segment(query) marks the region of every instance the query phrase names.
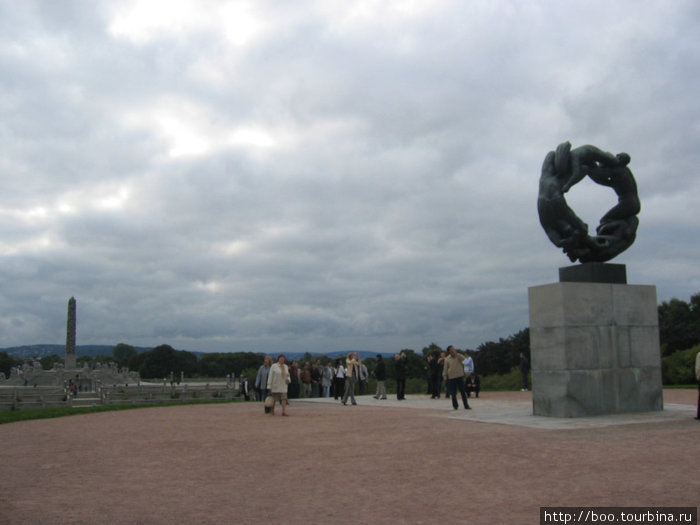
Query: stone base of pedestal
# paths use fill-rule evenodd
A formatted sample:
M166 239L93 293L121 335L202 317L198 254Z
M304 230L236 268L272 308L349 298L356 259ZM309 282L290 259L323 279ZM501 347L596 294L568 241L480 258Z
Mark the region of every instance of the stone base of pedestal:
M530 330L531 360L534 415L561 417L578 417L607 414L663 410L663 405L656 288L652 286L600 283L562 282L529 288Z

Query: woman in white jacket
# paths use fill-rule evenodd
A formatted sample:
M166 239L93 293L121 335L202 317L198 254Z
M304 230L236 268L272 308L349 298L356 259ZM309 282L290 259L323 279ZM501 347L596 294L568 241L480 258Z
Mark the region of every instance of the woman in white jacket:
M268 377L267 388L270 392L273 399L273 404L270 411L271 415L275 415L275 405L278 400L282 407L282 415L287 416L286 412L287 400L287 394L288 386L291 380L288 366L285 364L286 358L283 354L279 354L276 364L271 365Z

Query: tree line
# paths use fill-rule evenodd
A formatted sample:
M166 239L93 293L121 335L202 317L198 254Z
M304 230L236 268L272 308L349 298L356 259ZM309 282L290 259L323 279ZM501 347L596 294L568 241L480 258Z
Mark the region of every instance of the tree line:
M695 357L700 349L700 293L696 293L690 297L690 302L686 302L676 298L661 303L658 308L662 363L663 384L675 384L688 385L696 382L694 370Z
M111 355L93 357L81 356L77 360L79 366L93 366L97 363L115 362L120 366L138 372L143 379L156 379L167 378L172 373L179 378L181 371L187 377L222 378L229 374L246 375L252 380L265 354L249 352L221 353L209 353L198 356L192 352L177 350L166 344L161 345L147 351L139 352L131 345L120 343L114 347ZM694 380L693 371L695 355L700 347L700 292L691 297L689 302L674 298L658 305L660 339L664 384L692 384ZM529 329L526 328L508 337L482 343L475 349L457 349L461 351L471 350L476 369L481 376L502 375L510 373L518 365L520 352L530 357ZM426 377L426 359L429 354L438 354L446 349L432 343L419 352L409 349L400 350L406 355L407 370L409 379L422 379ZM10 356L5 352L0 352L0 370L8 377L11 368L22 364L23 360ZM41 364L44 369L51 369L54 363L64 361L58 354L41 358ZM324 363L335 359L324 355L306 354L302 362L320 360ZM385 359L389 375L393 374L394 359ZM370 371L374 368L376 360L372 357L364 360Z

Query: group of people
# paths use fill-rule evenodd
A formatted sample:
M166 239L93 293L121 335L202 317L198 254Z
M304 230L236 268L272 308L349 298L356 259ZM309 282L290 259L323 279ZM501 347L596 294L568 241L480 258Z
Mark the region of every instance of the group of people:
M306 398L329 397L333 396L336 400L343 395L348 368L351 367L350 376L359 387L361 395L365 393L369 374L366 366L360 363L355 370L354 362L346 366L344 359L338 359L334 362L328 361L323 365L319 359L315 363L307 362L301 365L295 360L289 366L289 381L287 389L288 398ZM268 393L269 372L273 363L272 357L267 356L258 370L254 385L255 400L263 401ZM348 360L354 355L350 353Z
M369 375L366 365L362 363L359 354L352 352L345 359L341 358L322 364L320 359L313 363L307 361L302 366L296 360L287 366L285 356L280 355L276 364L271 357L266 356L263 363L259 368L253 385L255 400L263 401L274 393L281 394L283 389L285 395L279 402L297 398L333 397L346 405L349 399L353 405L357 404L354 395L357 386L360 396L366 393ZM373 373L377 381L377 390L374 399L387 399L385 382L387 378L386 366L382 355L378 354L376 366ZM405 385L406 379L405 354L396 354L396 365L397 395L399 400L405 398ZM246 379L244 395L248 399L248 384ZM283 386L273 371L284 378ZM277 390L272 390L274 380L278 380ZM283 370L277 370L283 365Z
M275 363L268 355L258 370L254 384L254 393L256 401L264 401L271 396L273 404L271 411L274 415L274 406L278 401L282 407L282 414L286 415L287 400L296 398L333 397L344 405L356 405L355 392L357 387L360 395L365 395L370 374L359 353L351 352L346 357L322 363L320 359L313 363L307 361L301 367L296 360L287 366L285 355L280 355ZM478 398L481 384L474 368L474 362L469 351L464 354L458 353L450 344L447 351L429 355L427 361L429 393L433 399L440 398L444 383L447 398L451 396L454 409L458 408L457 393L461 395L465 409L470 409L467 399L473 392ZM397 400L405 400L407 374L407 355L403 352L394 355L394 374ZM377 384L374 399L387 400L386 382L387 378L387 367L382 355L378 353L373 373ZM246 382L244 394L248 400L248 386Z
M275 415L275 406L279 401L283 416L287 416L286 410L289 397L299 397L302 392L305 397L330 397L331 393L345 405L349 399L356 406L355 385L360 384L360 395L365 393L369 374L358 353L350 353L345 360L337 359L334 365L329 361L323 366L318 359L314 366L307 362L300 371L297 361L288 366L284 355L280 354L275 363L268 355L258 371L255 382L255 400L262 401L272 397L271 415ZM451 344L447 350L427 356L427 364L429 392L431 399L441 398L443 379L446 387L446 397L450 397L455 411L459 407L456 393L460 394L464 409L471 409L467 399L473 391L478 399L480 387L470 350L463 354L457 352ZM397 400L405 399L406 367L406 354L395 354L395 370L397 386ZM377 383L375 399L387 399L385 382L387 378L386 367L382 355L378 354L374 373ZM523 391L528 389L528 375L530 367L527 357L521 352L520 369L523 381ZM695 372L699 388L697 419L700 419L700 351L695 359ZM248 400L248 387L245 381L245 395Z
M467 381L471 385L470 394L472 390L478 398L478 378L475 373L473 360L469 351L464 354L458 353L452 344L446 350L437 354L429 355L427 367L429 391L432 399L441 397L443 381L445 385L446 397L451 397L453 407L456 411L459 407L457 399L457 392L461 397L464 409L471 409L467 399Z
M476 372L471 351L467 350L464 354L457 352L451 344L447 350L428 355L426 368L428 380L428 392L433 400L441 397L444 383L445 387L445 398L452 395L451 386L455 386L461 392L458 382L454 381L450 384L450 379L458 379L460 368L457 363L461 365L463 387L466 397L470 397L472 393L478 398L480 390L480 380ZM445 365L449 358L450 371L446 370Z

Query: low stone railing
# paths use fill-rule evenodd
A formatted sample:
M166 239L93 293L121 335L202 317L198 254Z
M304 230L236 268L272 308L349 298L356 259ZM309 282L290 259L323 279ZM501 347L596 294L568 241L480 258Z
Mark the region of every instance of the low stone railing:
M173 402L192 401L231 401L241 395L237 384L230 382L223 384L160 384L99 386L96 392L81 392L75 397L64 387L0 387L0 410L19 410L37 408L88 406L95 404L113 405L120 404L164 404Z
M103 386L99 391L101 403L106 405L121 404L159 404L172 402L193 401L230 401L239 396L239 391L229 384L214 385L206 384L202 385L198 384L194 385L185 384L181 385L168 385L115 386L109 387Z
M43 408L67 406L71 406L72 400L72 396L68 394L66 389L61 387L4 387L0 389L0 410L17 410L37 408Z

